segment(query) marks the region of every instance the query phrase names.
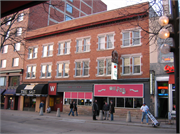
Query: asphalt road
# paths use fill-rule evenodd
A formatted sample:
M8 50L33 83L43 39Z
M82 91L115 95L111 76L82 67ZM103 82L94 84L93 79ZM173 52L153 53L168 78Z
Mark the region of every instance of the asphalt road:
M130 126L122 125L101 123L97 121L89 121L81 119L78 119L78 117L74 118L50 117L52 116L38 116L38 114L34 115L29 114L23 114L20 112L11 112L1 111L1 133L49 133L53 134L58 133L176 133L175 129L170 129L162 128L156 127L158 128L150 127Z

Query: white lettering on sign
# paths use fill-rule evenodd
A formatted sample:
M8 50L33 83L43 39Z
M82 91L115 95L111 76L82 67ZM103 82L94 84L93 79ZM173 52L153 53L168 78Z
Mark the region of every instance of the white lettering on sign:
M114 90L118 92L118 91L121 92L123 93L121 94L125 94L126 92L125 88L122 88L114 86L115 87L109 87L109 90Z
M107 90L105 89L100 89L102 90L98 90L98 92L105 91Z
M50 86L50 91L52 91L53 92L55 88L55 86Z
M138 90L130 89L130 91L136 92L140 92Z

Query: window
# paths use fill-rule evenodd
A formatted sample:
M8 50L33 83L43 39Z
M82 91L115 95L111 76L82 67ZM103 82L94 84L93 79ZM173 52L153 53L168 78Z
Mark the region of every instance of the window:
M44 64L42 65L41 66L41 78L50 78L51 77L52 65L50 64Z
M65 20L65 21L72 20L72 18L66 15Z
M87 60L75 61L75 77L80 76L81 77L85 76L89 76L89 59Z
M6 77L0 77L0 86L5 86L6 84ZM2 100L2 97L1 98Z
M61 63L57 63L57 75L55 76L60 77L68 77L69 75L69 62L59 62Z
M8 45L4 45L2 49L2 53L7 53L8 51Z
M141 45L141 35L140 30L131 30L127 31L123 31L122 34L122 47L124 47L137 46Z
M72 2L74 1L72 0L68 0Z
M99 35L98 38L98 50L100 50L113 49L114 47L114 33L110 33L112 34Z
M9 30L6 34L5 40L6 39L8 39L10 35L10 31Z
M139 55L130 55L128 56L123 57L122 55L122 75L131 75L142 74L141 69L141 56Z
M66 4L66 11L69 11L67 12L72 13L72 6L68 4Z
M44 45L43 48L43 53L42 57L48 57L53 56L53 44L48 44L50 45Z
M10 25L11 23L11 17L7 19L7 21L6 25Z
M36 66L34 65L30 65L32 66L28 66L27 69L26 78L35 78L36 76Z
M76 44L76 51L77 53L84 52L89 52L90 50L90 38L80 38L82 39L77 39Z
M70 41L66 41L64 42L60 42L58 46L58 55L65 55L70 54Z
M15 67L19 66L19 58L13 58L13 61L12 66Z
M20 51L20 43L15 43L14 46L14 51Z
M104 75L110 76L111 74L111 58L101 58L97 59L97 76L101 76L103 75L106 76Z
M22 28L18 28L17 27L16 36L18 36L22 35Z
M1 64L0 67L2 68L6 68L6 64L7 60L1 60Z
M23 21L24 13L22 13L18 15L18 19L17 20L18 22Z
M28 51L28 59L32 59L37 58L38 47L37 49L37 47L31 47L33 48L29 48Z

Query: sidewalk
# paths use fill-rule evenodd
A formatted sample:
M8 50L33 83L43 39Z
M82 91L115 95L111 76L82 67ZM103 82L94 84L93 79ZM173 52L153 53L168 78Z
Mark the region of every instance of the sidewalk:
M3 115L3 113L7 113L7 112L11 114L19 114L21 116L25 116L29 115L38 118L36 117L47 118L60 119L64 121L66 120L74 122L79 121L88 122L95 123L93 122L104 124L124 125L132 126L145 127L153 127L152 124L151 120L149 118L149 125L146 124L144 118L144 124L141 124L141 119L131 118L131 122L126 122L126 118L121 118L117 116L114 116L114 121L106 120L99 120L99 119L98 115L97 118L98 120L92 120L92 116L81 115L77 116L67 116L69 115L61 112L60 113L60 117L56 117L56 111L52 111L51 113L43 113L43 114L41 117L38 112L23 111L13 110L1 109L1 115ZM168 120L166 119L157 119L158 122L160 122L160 126L157 127L161 128L172 129L176 129L176 127L175 120L172 121L171 120L172 124L168 124Z

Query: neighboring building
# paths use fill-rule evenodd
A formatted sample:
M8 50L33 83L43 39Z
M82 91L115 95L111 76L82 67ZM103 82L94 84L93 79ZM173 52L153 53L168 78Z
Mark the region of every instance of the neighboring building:
M65 113L69 112L69 104L73 99L78 105L78 113L81 114L92 115L92 104L94 99L97 99L99 107L101 110L105 100L109 103L110 99L114 101L116 114L120 116L126 116L127 111L131 111L131 115L137 117L141 117L141 111L139 110L143 102L150 104L149 75L150 66L149 55L149 46L147 43L149 42L149 38L144 30L148 31L149 27L149 17L146 11L149 6L149 2L144 3L109 11L87 16L69 21L27 32L26 39L26 44L23 79L23 84L18 87L15 94L19 96L19 110L26 109L33 110L37 112L39 111L39 105L40 101L45 101L45 110L48 104L55 112L58 108ZM118 53L113 54L113 55L117 56L118 64L112 64L111 59L113 49ZM111 80L111 76L114 69L117 69L117 80ZM137 26L137 22L145 29L143 30ZM123 15L119 15L120 11Z
M150 107L152 110L155 117L166 118L168 118L168 112L174 113L175 111L175 88L174 73L173 69L174 65L174 57L172 52L168 53L170 54L165 54L161 53L160 48L163 44L173 45L173 41L170 38L165 40L157 38L159 39L155 40L151 40L150 43L150 50L149 48L150 54L150 86L151 102ZM160 27L160 26L158 22L159 16L150 19L154 20L149 23L150 30L148 31L152 32L152 29L157 32ZM169 0L164 0L163 3L164 10L164 14L167 15L169 14ZM170 69L170 71L167 70Z
M17 87L21 84L23 80L22 75L24 67L23 65L24 59L24 50L26 49L26 45L24 41L24 37L28 29L34 29L54 24L56 24L51 22L56 22L65 21L64 19L60 19L58 16L62 17L70 16L73 19L77 17L86 16L97 12L106 11L108 7L104 3L99 0L89 0L91 1L79 0L80 1L75 0L51 1L47 1L53 5L44 4L37 5L19 12L16 17L12 21L8 21L6 24L1 26L1 32L5 31L6 39L4 46L1 50L0 55L1 64L0 62L0 78L1 100L1 108L10 109L19 109L17 102L18 102L17 98L18 98L15 94ZM37 49L34 49L30 51L35 52L31 55L29 55L29 58L35 58ZM5 18L5 19L10 20L13 16L13 14L0 19L1 21ZM44 6L48 8L48 13L46 13L46 8L41 8ZM56 14L57 16L59 18L54 18ZM29 100L28 103L32 103ZM21 105L26 105L24 104L18 104ZM55 5L56 9L53 7ZM1 40L1 44L2 42L4 40ZM11 28L8 30L6 29ZM61 5L58 4L61 3ZM12 28L11 26L12 23Z

